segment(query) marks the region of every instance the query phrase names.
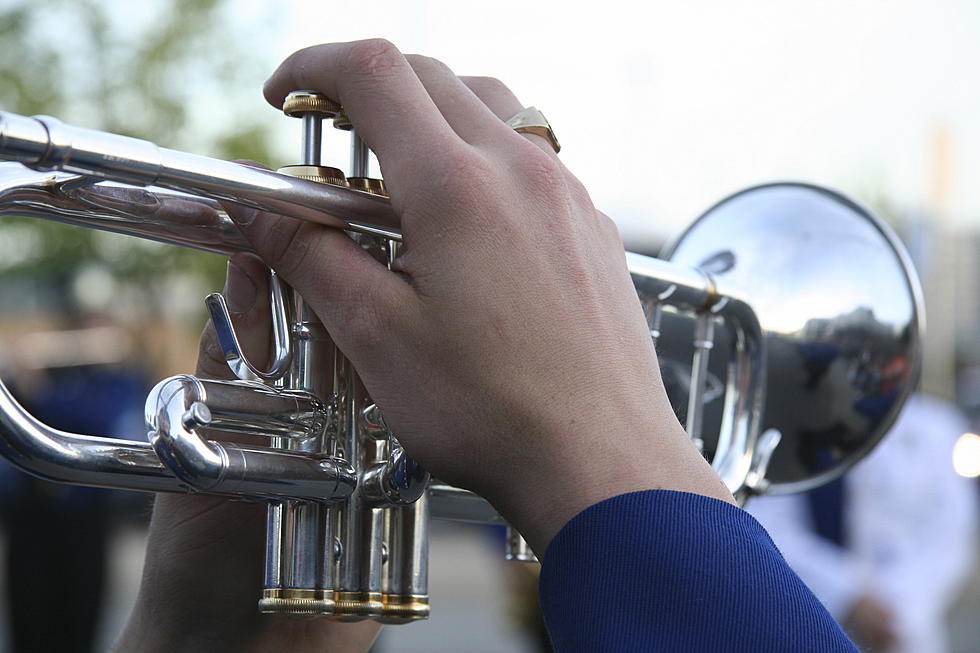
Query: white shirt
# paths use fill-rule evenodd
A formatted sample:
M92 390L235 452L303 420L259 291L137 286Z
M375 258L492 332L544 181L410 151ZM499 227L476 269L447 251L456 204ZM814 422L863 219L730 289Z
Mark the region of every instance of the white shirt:
M747 509L763 524L786 559L838 621L845 619L855 600L867 592L893 612L899 643L894 651L904 653L941 653L946 650L944 617L976 555L977 489L970 481L957 475L952 468L952 451L956 438L968 429L968 423L951 403L917 394L910 399L896 423L876 449L847 473L844 515L847 548L841 548L814 533L807 499L801 495L753 498Z

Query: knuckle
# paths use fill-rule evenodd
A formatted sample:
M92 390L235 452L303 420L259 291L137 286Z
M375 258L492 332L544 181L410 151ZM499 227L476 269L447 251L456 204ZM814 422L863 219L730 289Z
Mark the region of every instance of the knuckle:
M388 40L380 38L375 38L355 42L351 44L346 57L347 68L356 75L383 76L402 65L404 58L396 46Z
M522 148L521 157L520 173L525 182L533 192L550 196L559 191L565 191L568 185L565 173L562 165L555 157L526 140L527 147Z
M493 168L485 158L474 149L466 147L457 147L446 150L436 164L437 168L436 173L439 177L440 185L458 192L477 186L481 186L492 178Z

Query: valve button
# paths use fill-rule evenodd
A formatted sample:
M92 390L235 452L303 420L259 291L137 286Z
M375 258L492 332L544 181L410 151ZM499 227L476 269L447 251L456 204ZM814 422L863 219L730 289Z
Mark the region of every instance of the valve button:
M324 118L332 118L342 112L340 105L318 92L305 90L291 92L287 95L283 105L284 114L291 117L300 117L311 114L320 116Z
M291 176L318 182L341 186L347 186L347 181L343 172L338 169L333 167L313 165L290 165L279 168L277 172Z
M361 191L373 194L387 197L388 195L384 181L385 180L366 177L351 177L347 180L350 188Z

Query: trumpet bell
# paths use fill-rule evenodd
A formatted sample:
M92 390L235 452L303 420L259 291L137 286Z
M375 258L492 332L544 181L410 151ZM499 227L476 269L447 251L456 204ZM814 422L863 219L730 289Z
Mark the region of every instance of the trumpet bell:
M749 297L763 331L767 362L761 430L777 429L782 435L766 470L767 493L803 492L833 480L871 450L891 426L905 400L917 382L924 311L918 281L905 251L891 230L870 212L834 191L801 183L777 183L751 188L724 199L699 217L664 253L666 260L705 271L727 295ZM659 349L670 353L674 348L662 341ZM711 373L724 376L724 366Z

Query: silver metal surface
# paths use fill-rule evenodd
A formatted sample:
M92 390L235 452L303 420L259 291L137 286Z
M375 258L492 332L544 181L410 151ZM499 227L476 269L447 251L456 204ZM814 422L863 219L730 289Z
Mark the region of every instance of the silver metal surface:
M25 472L47 480L76 484L107 487L118 487L150 491L184 492L186 488L160 461L148 443L64 432L45 425L29 414L16 400L4 384L0 380L0 453L10 462Z
M706 344L713 341L714 320L720 320L729 334L729 350L726 358L728 371L724 394L725 398L716 449L711 459L712 466L733 494L741 492L750 473L754 450L758 436L765 382L765 350L762 330L750 306L735 293L720 293L713 277L706 270L679 267L668 262L628 252L626 256L632 279L648 317L657 320L651 326L651 335L659 334L659 323L664 308L692 315L695 325L694 332L685 336L689 340L693 337L696 352L687 402L687 427L696 446L700 449L702 406L707 375L704 370L708 358L697 350L707 350ZM660 351L662 365L670 360L669 352ZM697 395L693 401L689 395Z
M391 624L406 623L427 615L429 541L429 512L428 499L424 496L410 505L391 508L385 511L387 519L384 542L386 546L387 555L383 585L386 607L380 621ZM400 599L425 597L426 610L424 615L416 614L410 617L389 608L389 602L392 597Z
M769 493L804 491L835 479L870 450L887 431L917 380L923 310L918 280L903 248L887 226L858 204L832 191L807 184L781 183L752 188L727 198L705 213L664 253L671 263L701 269L716 282L719 294L751 297L751 304L765 334L767 389L761 429L777 429L783 436L768 466Z
M327 502L339 501L350 496L357 484L355 471L346 461L326 456L303 455L261 447L247 447L233 443L206 440L199 431L212 426L212 412L209 406L207 386L200 380L187 374L163 380L151 391L146 403L146 416L151 444L162 462L192 491L221 493L255 497L267 496L311 499ZM255 431L262 433L268 417L274 428L282 422L283 416L254 413L251 420ZM243 396L256 391L246 383L236 387ZM306 404L315 405L315 399L303 398ZM293 416L299 422L301 409ZM233 387L231 383L223 383L226 389ZM269 392L264 388L258 392Z
M691 386L688 405L686 430L699 451L703 451L702 429L703 413L702 407L707 381L708 358L714 345L714 326L715 316L710 313L700 313L697 318L697 324L694 336L694 357L692 363Z
M311 113L302 116L303 125L302 132L302 146L301 159L304 165L312 165L319 166L321 162L322 140L322 124L323 118L322 114Z
M351 146L350 167L350 176L355 177L369 177L369 166L370 152L366 144L356 131L352 129L350 142Z
M399 224L387 198L339 186L314 182L244 165L159 147L150 142L68 125L49 117L28 118L0 111L0 158L18 161L32 169L71 172L99 180L110 179L139 186L152 185L174 189L220 200L230 200L256 209L265 210L348 230L376 234L400 240Z
M376 455L377 462L367 467L363 475L361 490L366 501L374 507L388 507L409 505L420 499L425 493L430 481L430 476L425 468L407 454L385 423L380 410L375 404L371 403L361 412L362 432L365 436L384 441L378 444L378 454L387 449L387 456Z
M769 463L781 439L781 433L775 429L768 429L761 434L754 455L752 470L746 480L744 492L735 496L740 505L744 506L748 498L753 495L767 494L770 484L766 477Z
M216 200L158 187L139 188L111 181L94 181L90 178L68 173L33 171L15 162L0 162L0 216L12 215L51 220L198 249L224 255L253 250L236 225Z
M433 480L429 487L428 493L431 516L436 519L440 519L473 523L501 524L505 523L495 508L484 498L467 490Z
M508 526L506 530L505 553L505 559L509 561L524 562L538 562L538 559L527 542L519 532L512 527Z
M309 501L286 500L270 503L267 519L264 585L267 592L306 592L303 598L269 602L264 595L260 605L262 611L292 614L329 614L336 605L333 596L337 573L337 561L343 553L336 539L338 509L335 505ZM310 438L276 437L271 441L274 447L307 455L331 455L350 462L334 444L340 406L335 391L337 383L333 373L336 350L319 320L309 307L291 288L283 286L284 300L294 308L286 313L295 317L291 327L293 355L289 372L276 382L278 392L300 392L316 398L317 402L327 406L329 415L326 427Z
M338 582L340 561L352 554L338 539L341 508L316 502L289 500L270 504L267 515L265 581L260 609L289 614L330 614L336 609L335 590ZM356 479L362 468L338 442L338 430L344 424L349 410L340 389L346 383L336 370L344 365L344 359L330 340L318 317L304 300L291 289L270 283L270 300L273 306L273 334L276 341L274 360L289 361L289 370L285 374L266 377L266 381L276 379L279 387L302 391L331 406L330 421L318 437L304 440L278 438L272 443L278 448L319 456L334 455L354 465ZM322 147L322 114L312 112L302 115L302 162L306 165L319 165ZM286 594L278 606L267 601L267 596L278 591ZM359 484L359 480L345 498L347 502L355 500ZM280 325L288 325L283 331L291 338L280 344ZM306 596L296 599L297 592Z
M274 381L282 377L288 370L292 359L292 352L289 329L291 324L284 297L284 292L276 272L270 269L269 280L271 323L273 339L271 362L268 370L260 370L250 362L244 353L237 336L224 297L219 293L211 293L204 300L226 363L239 380L262 379L268 381Z
M633 283L641 299L650 301L656 304L669 305L681 310L693 313L708 309L716 300L713 282L705 273L696 268L673 265L666 261L626 251L626 259Z
M380 594L382 587L381 565L382 561L383 516L380 511L374 508L364 495L363 475L358 488L349 501L338 508L338 534L343 550L339 563L336 590L354 595L370 592ZM370 402L362 385L349 361L338 353L337 361L340 385L337 397L338 411L338 440L346 458L351 461L362 471L375 462L376 454L361 428L361 407ZM381 606L372 604L368 607L370 612L380 614Z
M717 446L711 460L712 466L733 494L741 493L754 470L752 466L760 430L762 408L767 388L766 367L767 354L762 329L751 306L729 294L710 309L723 319L729 338L729 353L726 363L727 370L721 422L717 438Z

